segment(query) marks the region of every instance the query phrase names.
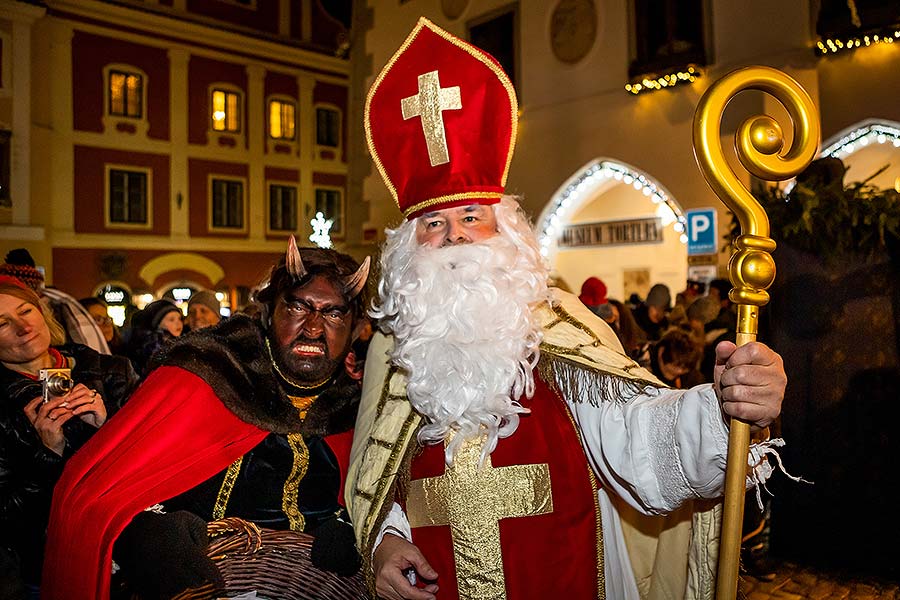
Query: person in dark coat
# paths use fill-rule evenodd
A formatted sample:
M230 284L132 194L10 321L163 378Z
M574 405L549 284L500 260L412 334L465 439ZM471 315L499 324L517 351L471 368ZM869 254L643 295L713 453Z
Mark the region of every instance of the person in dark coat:
M118 355L124 355L125 351L124 341L119 328L110 316L108 311L109 307L105 301L98 297L87 297L78 300L83 307L87 309L94 321L100 329L110 349L110 353Z
M183 328L182 312L174 303L167 299L161 299L150 303L133 317L131 330L127 345L127 354L137 372L142 376L147 374L150 360L159 351L181 335Z
M53 489L67 460L121 407L139 380L126 358L100 354L87 346L76 344L60 344L65 338L62 328L43 305L35 292L15 278L0 275L0 450L0 551L8 561L19 564L19 575L33 596L40 581L45 535ZM44 401L41 371L50 368L70 370L71 388L67 392L64 384Z
M665 284L658 283L651 288L645 301L635 308L633 312L634 318L638 326L644 332L646 341L655 341L660 339L662 335L669 327L669 322L667 314L671 307L671 296L668 288Z

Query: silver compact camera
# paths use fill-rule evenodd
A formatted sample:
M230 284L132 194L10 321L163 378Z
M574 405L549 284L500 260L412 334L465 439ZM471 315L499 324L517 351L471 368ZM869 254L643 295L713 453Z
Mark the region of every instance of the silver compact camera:
M51 398L63 396L73 389L75 384L71 377L71 369L67 368L50 368L39 370L39 380L42 385L42 395L44 403L48 402Z

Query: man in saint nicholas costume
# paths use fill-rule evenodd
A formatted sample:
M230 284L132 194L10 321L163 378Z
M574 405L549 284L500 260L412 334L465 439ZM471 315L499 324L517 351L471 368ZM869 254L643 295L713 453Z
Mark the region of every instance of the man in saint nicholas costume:
M761 430L779 414L786 380L780 357L763 344L719 345L715 384L687 390L670 390L624 355L613 331L573 296L547 287L548 272L529 224L514 199L503 194L516 134L517 103L511 82L492 57L422 19L373 84L367 99L365 127L373 160L407 220L389 233L381 260L380 300L373 310L381 331L370 345L345 495L371 587L384 599L612 599L710 597L715 566L716 510L702 511L697 503L723 494L729 416L738 416ZM748 482L763 480L771 472L766 461L755 457L748 466Z

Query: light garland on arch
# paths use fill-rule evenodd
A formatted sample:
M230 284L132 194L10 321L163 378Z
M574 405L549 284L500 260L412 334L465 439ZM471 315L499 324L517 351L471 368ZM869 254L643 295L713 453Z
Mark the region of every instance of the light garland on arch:
M640 191L657 206L656 215L661 218L663 227L671 224L676 232L680 234L681 243L686 244L688 239L686 233L686 218L678 205L673 202L665 191L644 174L629 167L613 161L604 160L591 163L578 175L569 180L564 189L538 227L538 239L542 256L547 258L562 229L562 220L579 197L607 181L614 180Z
M894 147L900 147L900 128L893 127L882 124L872 124L860 127L849 132L838 140L822 150L820 157L826 157L843 158L870 144L881 144L892 143Z
M832 54L844 51L854 50L863 46L867 47L874 45L888 43L893 43L900 40L900 28L894 27L879 33L874 33L847 39L846 41L838 38L827 38L817 42L818 51L823 55Z

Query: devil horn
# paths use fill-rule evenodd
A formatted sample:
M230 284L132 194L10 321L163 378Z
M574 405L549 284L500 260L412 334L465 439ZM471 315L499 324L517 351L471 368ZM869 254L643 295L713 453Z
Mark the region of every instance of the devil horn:
M370 264L370 258L368 255L354 274L346 278L344 282L344 290L350 298L355 298L361 291L365 285L368 276Z
M303 264L297 244L294 236L291 234L285 257L285 265L288 273L295 281L303 278L307 273L305 266Z

